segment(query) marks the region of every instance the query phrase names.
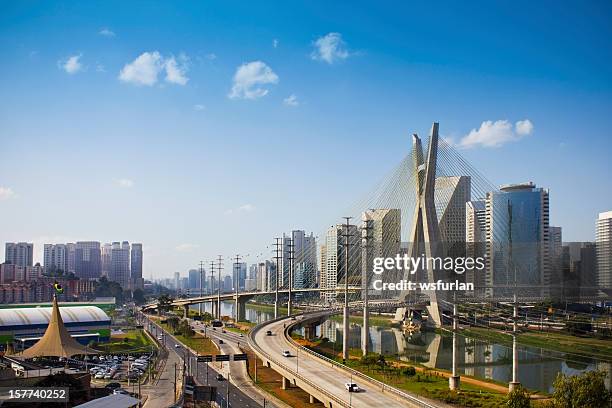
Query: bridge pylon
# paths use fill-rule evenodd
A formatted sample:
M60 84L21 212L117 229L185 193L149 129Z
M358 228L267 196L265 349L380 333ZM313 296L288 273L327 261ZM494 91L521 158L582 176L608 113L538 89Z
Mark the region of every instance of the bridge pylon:
M416 259L423 256L429 258L442 257L444 252L440 237L440 232L434 199L439 135L439 124L435 121L432 126L429 141L427 156L425 161L421 140L417 134L413 134L413 144L412 151L414 168L413 168L416 192L416 202L414 214L412 220L412 229L409 239L409 245L408 256ZM424 266L413 275L403 276L407 280L411 280L416 276L420 281L425 279L430 283L444 278L444 272L436 269L436 262L425 262ZM435 291L426 291L430 304L427 308L429 316L429 325L442 326L442 315L439 300L440 295ZM405 290L400 293L400 300L406 300L411 291Z

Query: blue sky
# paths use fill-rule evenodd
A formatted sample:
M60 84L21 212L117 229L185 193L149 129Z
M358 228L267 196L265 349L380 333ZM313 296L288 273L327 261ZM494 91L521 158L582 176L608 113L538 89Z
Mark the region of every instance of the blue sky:
M395 2L268 2L20 2L0 4L0 90L0 147L0 241L35 241L36 259L42 256L42 243L75 240L127 240L145 243L145 277L169 276L220 254L248 253L252 262L276 236L295 227L318 232L341 216L344 209L399 162L409 149L411 132L426 136L432 121L439 121L442 134L455 142L469 160L496 185L530 180L551 190L551 224L563 226L564 240L592 240L597 213L612 209L611 173L612 83L612 7L609 2L452 2L430 5Z

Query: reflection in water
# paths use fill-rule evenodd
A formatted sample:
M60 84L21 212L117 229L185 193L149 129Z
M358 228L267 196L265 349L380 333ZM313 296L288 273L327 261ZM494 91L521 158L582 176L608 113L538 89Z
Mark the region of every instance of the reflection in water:
M431 332L414 333L412 336L404 335L401 329L371 326L369 332L370 350L377 353L396 356L405 361L417 362L428 367L451 370L452 358L452 337ZM609 389L612 376L612 364L600 361L532 347L519 346L519 379L522 384L530 389L552 392L552 383L559 372L569 375L579 374L587 370L599 369L608 372L607 385ZM458 336L459 361L459 373L508 383L512 377L512 347L499 344L493 344L480 340ZM342 343L342 323L332 320L327 320L316 328L316 335L321 338L326 337L332 342ZM272 312L258 310L247 304L246 317L250 322L261 323L274 317ZM350 348L361 348L361 324L351 322L350 333ZM222 315L233 316L234 302L222 302ZM210 312L210 304L203 309ZM191 308L197 310L197 305Z
M413 361L432 368L452 370L452 337L431 332L414 333L410 336L403 334L402 330L395 328L383 328L373 325L369 331L370 350L377 353L396 356L405 361ZM522 384L530 389L552 392L552 383L559 372L569 375L579 374L587 370L603 370L609 373L607 379L609 388L612 375L612 364L591 359L586 359L532 347L519 346L519 378ZM512 378L512 350L509 346L458 336L459 364L459 373L508 383ZM328 319L317 330L317 336L326 337L331 341L342 342L342 323ZM350 347L361 348L361 324L352 323L350 329Z

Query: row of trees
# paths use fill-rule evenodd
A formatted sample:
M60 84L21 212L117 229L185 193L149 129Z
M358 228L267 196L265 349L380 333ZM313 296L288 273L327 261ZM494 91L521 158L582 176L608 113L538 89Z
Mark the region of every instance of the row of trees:
M606 389L605 384L606 372L602 371L588 371L580 375L569 376L559 373L553 384L554 388L554 392L551 399L540 405L543 408L612 408L612 392ZM506 406L509 408L527 408L531 407L531 401L527 392L521 386L508 394Z

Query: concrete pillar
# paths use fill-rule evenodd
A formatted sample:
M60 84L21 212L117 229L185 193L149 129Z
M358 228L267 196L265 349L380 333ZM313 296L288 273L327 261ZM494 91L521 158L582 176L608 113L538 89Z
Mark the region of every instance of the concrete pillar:
M309 395L309 402L310 404L314 404L318 402L318 401L313 395Z
M220 316L217 315L217 308L216 304L217 304L216 300L211 300L211 313L213 317L213 318L220 319Z
M188 318L189 316L189 305L187 304L183 306L183 316L184 318Z
M311 340L315 338L316 336L316 324L309 324L305 326L304 327L304 338L307 340Z
M237 315L238 317L238 321L245 321L246 319L246 299L240 299L237 303L238 311Z
M282 387L280 387L284 390L288 389L290 387L290 383L283 375L282 380Z

